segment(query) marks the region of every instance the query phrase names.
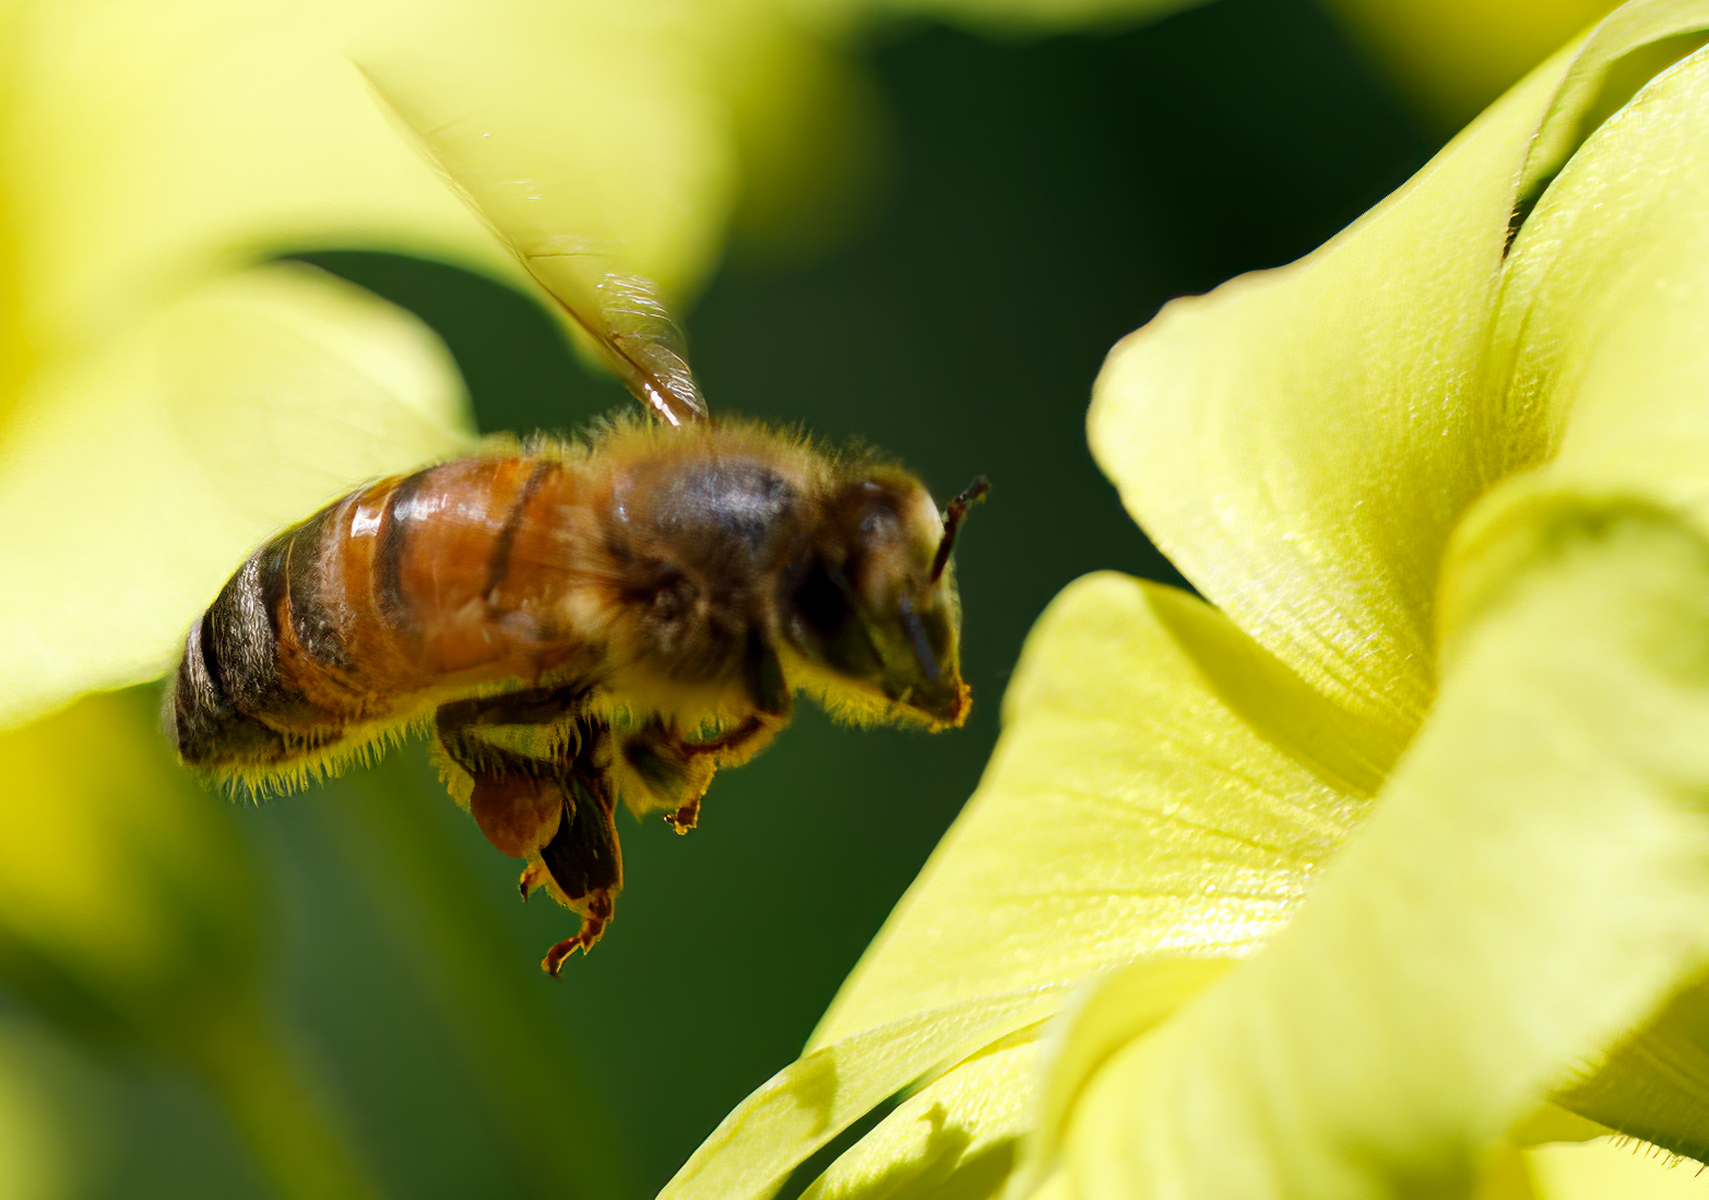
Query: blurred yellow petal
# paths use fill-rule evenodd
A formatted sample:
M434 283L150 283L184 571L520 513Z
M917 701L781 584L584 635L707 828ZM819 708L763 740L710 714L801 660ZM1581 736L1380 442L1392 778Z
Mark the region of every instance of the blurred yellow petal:
M1579 1144L1542 1146L1524 1153L1539 1200L1700 1200L1708 1184L1698 1163L1679 1160L1653 1147L1605 1139Z
M881 15L924 17L952 22L997 36L1034 35L1093 27L1121 27L1156 19L1185 8L1195 7L1206 0L866 0L856 6ZM797 0L801 3L824 7L835 5L839 0Z
M99 1091L63 1050L45 1039L41 1027L11 1016L0 1022L0 1200L69 1200L90 1195L102 1181L112 1149L111 1115Z
M420 6L307 0L290 5L234 5L214 0L21 0L12 6L7 87L0 93L0 254L1 320L21 326L21 344L35 363L94 344L185 287L284 249L346 244L423 251L500 270L509 264L479 226L388 127L344 53L351 38L370 24L394 25Z
M1198 996L1154 1033L1128 1044L1087 1085L1070 1124L1063 1161L1076 1197L1454 1194L1468 1185L1488 1149L1544 1093L1653 1012L1709 960L1709 544L1653 511L1630 506L1586 510L1534 539L1528 563L1486 607L1447 670L1438 706L1390 780L1369 822L1271 946Z
M466 405L450 355L423 324L361 290L304 266L283 264L249 271L209 285L172 306L93 360L36 384L0 453L0 577L15 582L0 594L0 728L16 724L86 691L152 679L169 668L185 630L252 544L365 478L411 467L468 446Z
M1422 112L1446 128L1457 127L1526 73L1533 65L1614 7L1614 0L1508 0L1502 4L1481 0L1333 0L1328 6L1389 69Z
M46 1017L100 1041L168 1054L201 1072L218 1089L238 1127L284 1195L295 1200L356 1200L373 1192L340 1136L324 1122L266 1021L257 991L258 912L249 864L224 803L191 784L154 728L149 696L111 694L84 698L67 710L0 736L0 766L7 782L0 799L7 836L0 840L0 979Z
M751 120L770 116L751 94L753 80L796 52L779 6L750 0L719 0L695 6L662 0L613 5L586 0L553 6L513 1L418 23L407 39L390 30L360 45L356 56L387 103L474 208L551 286L554 255L618 249L623 260L679 299L702 278L717 256L739 185L740 136L731 99ZM770 105L791 106L790 88L803 82L786 69L774 77L786 91L766 97Z
M1366 806L1340 789L1381 776L1360 753L1359 733L1211 609L1184 592L1103 573L1073 583L1047 610L1029 638L1004 702L1004 734L976 794L848 980L809 1044L813 1047L965 997L1069 983L1152 952L1244 955L1285 924L1315 872L1358 823Z
M257 935L256 898L236 831L218 799L201 792L176 768L136 696L94 696L53 717L0 736L6 786L0 795L7 835L0 843L0 969L59 1015L123 1031L139 1027L177 1029L246 984Z
M1480 1167L1476 1181L1469 1195L1469 1200L1543 1200L1536 1190L1534 1179L1524 1152L1504 1143L1498 1146L1486 1156Z

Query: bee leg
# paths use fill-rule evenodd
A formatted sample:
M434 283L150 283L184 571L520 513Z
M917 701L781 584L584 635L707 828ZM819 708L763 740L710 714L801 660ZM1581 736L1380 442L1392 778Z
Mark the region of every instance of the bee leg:
M530 689L520 692L445 704L435 713L435 733L444 759L467 779L467 792L452 779L452 793L466 805L490 844L511 857L529 857L554 836L560 825L567 798L557 763L495 746L475 733L478 728L505 725L539 725L559 722L581 694L567 689Z
M530 862L525 866L520 875L518 883L518 890L523 900L527 901L533 892L545 883L548 877L545 867L540 862Z
M755 714L733 729L705 741L680 744L684 753L693 756L712 756L719 765L737 765L748 760L772 738L780 727L775 720Z
M613 899L603 892L589 899L586 909L582 914L583 926L577 934L556 944L548 950L542 961L542 969L555 979L559 977L565 963L578 948L585 954L601 937L613 914Z
M660 722L655 721L623 738L622 755L625 764L647 798L647 803L631 805L643 810L662 808L671 810L665 818L680 835L696 824L701 798L709 787L717 765L715 758L697 753L677 732Z
M686 741L680 732L657 721L624 738L623 757L634 778L638 779L651 802L636 807L667 810L664 820L680 835L697 826L703 798L718 767L746 762L780 727L774 717L756 714L731 730L709 740L694 742Z
M697 826L701 804L701 797L695 797L679 806L676 811L666 815L665 819L678 835L683 835Z
M544 970L556 977L568 956L578 949L586 952L598 941L614 914L615 899L622 887L621 852L614 821L615 793L604 772L591 760L605 730L590 728L571 763L565 765L563 778L574 803L567 803L556 834L540 850L541 861L557 896L583 917L580 932L552 947L541 964Z
M774 718L780 726L788 722L792 706L792 693L775 649L758 630L751 630L743 657L743 683L756 712Z

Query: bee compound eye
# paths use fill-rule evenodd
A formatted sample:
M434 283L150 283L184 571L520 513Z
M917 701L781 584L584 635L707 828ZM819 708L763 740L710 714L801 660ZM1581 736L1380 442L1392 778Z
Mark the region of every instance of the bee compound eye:
M815 559L794 596L794 607L801 620L808 629L822 636L830 635L842 627L848 619L851 609L844 585L840 585L822 559Z

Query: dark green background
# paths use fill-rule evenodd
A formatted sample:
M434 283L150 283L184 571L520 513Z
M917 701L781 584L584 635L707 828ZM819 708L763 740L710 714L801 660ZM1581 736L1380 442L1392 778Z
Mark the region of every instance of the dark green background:
M1425 161L1431 141L1323 15L1299 0L1222 0L1139 31L1002 44L927 25L887 32L865 54L889 109L891 170L879 206L834 256L795 270L744 265L740 246L686 321L697 372L719 410L806 424L832 440L858 435L901 456L943 496L984 472L994 488L960 546L967 669L978 703L968 728L942 737L839 729L811 710L759 761L717 779L700 829L679 840L659 821L623 825L628 884L607 940L554 984L537 971L541 951L574 928L574 917L542 900L525 908L514 896L515 863L495 853L446 798L417 749L309 794L244 808L239 815L272 899L274 990L302 1038L299 1047L394 1197L650 1196L734 1104L794 1056L842 979L970 793L997 734L998 699L1027 628L1056 591L1082 572L1105 567L1172 579L1091 462L1082 433L1087 392L1108 347L1174 295L1205 290L1237 272L1289 262L1336 231ZM417 312L443 335L466 373L482 429L565 428L624 401L614 385L583 373L548 319L523 297L443 265L343 250L304 256ZM265 1194L209 1098L168 1070L98 1067L125 1132L107 1172L111 1197L247 1197Z

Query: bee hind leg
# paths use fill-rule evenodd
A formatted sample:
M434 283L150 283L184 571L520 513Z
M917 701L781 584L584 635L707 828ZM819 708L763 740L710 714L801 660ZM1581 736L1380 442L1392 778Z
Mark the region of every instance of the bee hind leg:
M591 760L601 736L585 736L574 761L565 765L563 778L573 799L553 837L540 850L540 866L554 896L582 916L579 933L550 948L541 965L549 975L557 976L570 955L579 949L585 953L599 940L614 915L615 900L622 887L621 851L614 820L615 792L605 774Z
M549 877L543 864L536 862L530 862L523 869L518 880L518 889L522 899L527 902L533 892L545 884Z
M511 857L530 857L557 833L567 806L574 806L562 777L562 764L553 757L538 757L497 746L479 734L480 729L502 726L549 726L562 721L581 695L569 689L529 689L520 692L443 704L435 714L435 732L443 770L457 800L467 807L490 844Z
M565 962L579 949L585 954L602 937L605 927L612 918L614 903L609 893L601 892L589 898L582 916L583 924L578 933L556 944L548 950L542 961L542 969L553 978L560 977Z

